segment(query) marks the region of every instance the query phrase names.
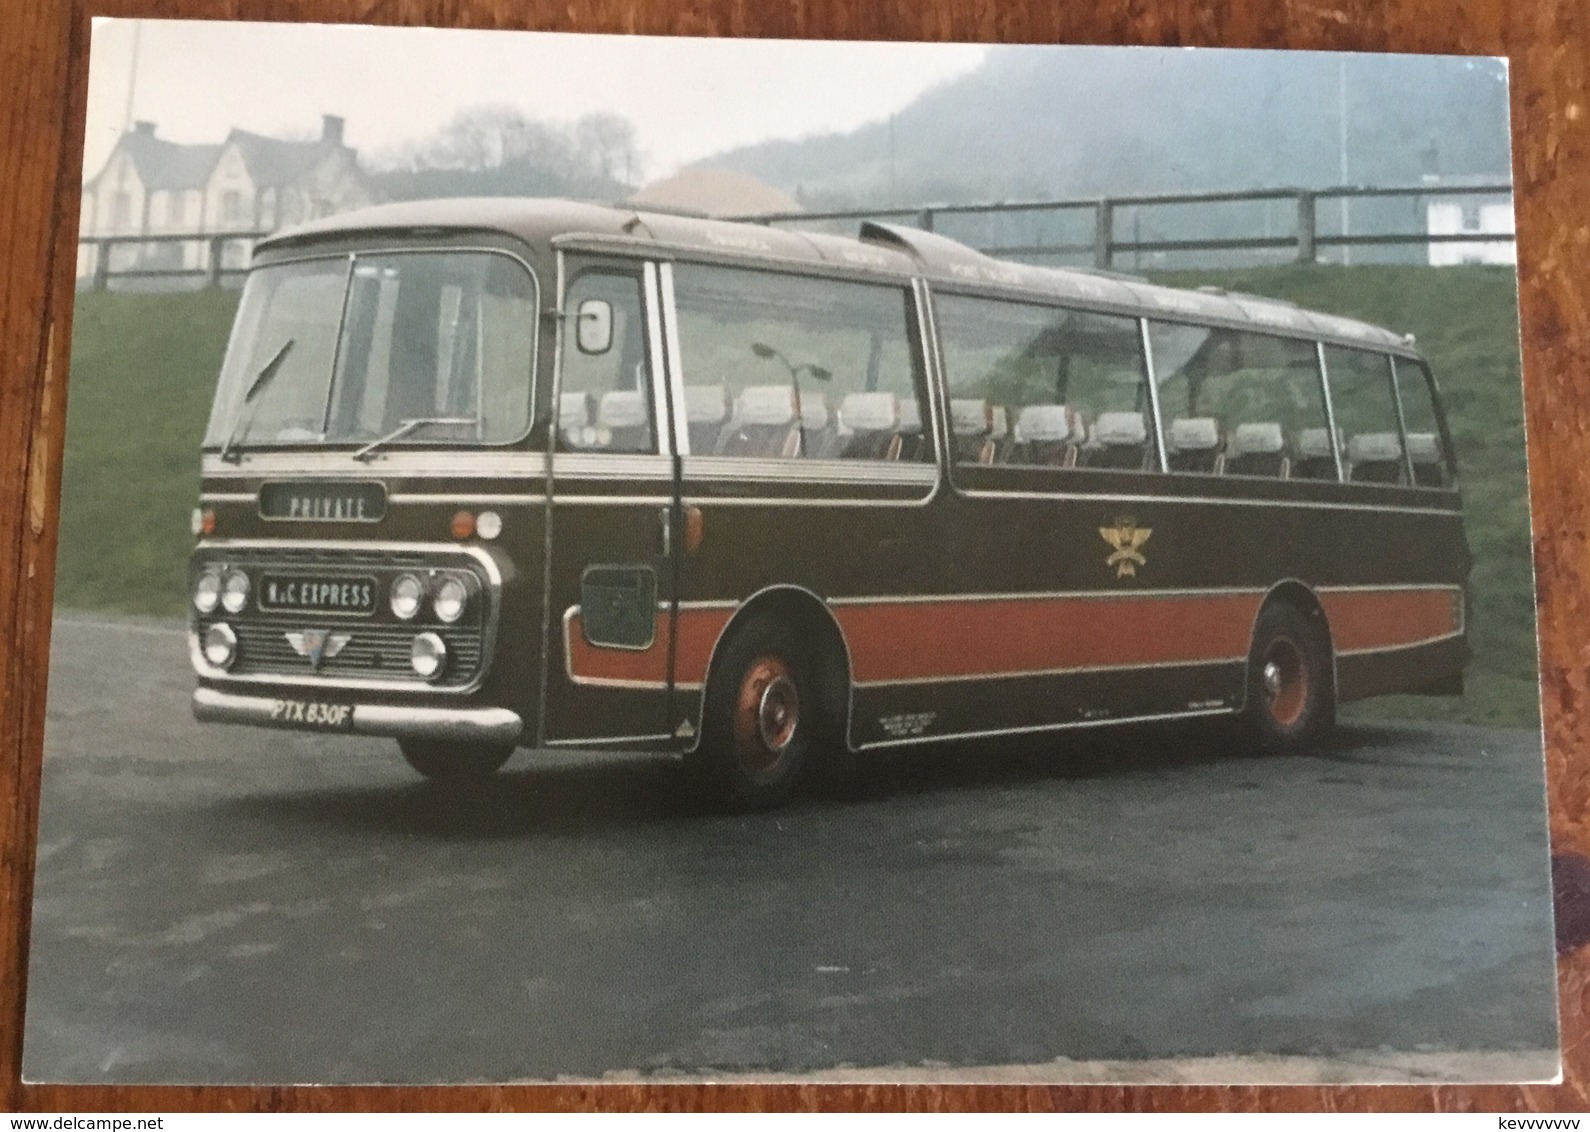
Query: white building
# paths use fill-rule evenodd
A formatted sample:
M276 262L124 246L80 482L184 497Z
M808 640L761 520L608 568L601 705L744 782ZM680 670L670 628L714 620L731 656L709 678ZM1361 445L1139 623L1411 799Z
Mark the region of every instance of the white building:
M1427 231L1429 235L1514 235L1515 225L1511 201L1489 202L1456 201L1449 199L1434 199L1426 205ZM1467 241L1433 242L1428 245L1428 263L1433 266L1476 264L1516 265L1516 244L1510 239L1503 241Z
M285 141L234 128L219 145L182 145L157 138L155 124L141 121L121 137L100 171L83 186L80 237L270 232L283 226L375 203L375 194L358 164L356 151L343 143L343 118L325 114L320 138L310 141ZM118 244L111 256L113 270L202 270L207 266L208 240ZM237 267L245 263L251 242L237 239L224 246L224 266ZM97 266L97 247L79 244L78 277L93 276Z

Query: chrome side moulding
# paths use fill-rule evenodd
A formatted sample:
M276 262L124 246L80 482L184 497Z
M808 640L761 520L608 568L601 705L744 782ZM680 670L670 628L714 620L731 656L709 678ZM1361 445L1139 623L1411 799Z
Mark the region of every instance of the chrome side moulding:
M520 715L506 708L450 708L357 704L352 707L349 728L356 734L398 738L418 738L499 745L516 744L525 728ZM281 702L278 698L236 694L203 687L196 689L191 700L194 717L199 721L262 726L289 726L280 722Z

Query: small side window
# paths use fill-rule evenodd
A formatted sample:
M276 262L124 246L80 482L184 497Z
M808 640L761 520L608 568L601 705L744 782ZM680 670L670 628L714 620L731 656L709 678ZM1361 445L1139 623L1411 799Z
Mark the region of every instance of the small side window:
M1428 371L1422 364L1400 358L1393 361L1406 429L1406 447L1415 486L1445 488L1453 486L1455 464L1447 448L1435 410L1433 387Z
M1343 447L1343 469L1349 482L1401 484L1406 482L1406 466L1393 389L1391 361L1388 355L1357 349L1327 346L1324 353L1334 412Z
M592 270L577 276L567 289L565 308L567 332L564 341L557 435L561 451L609 453L656 453L657 437L652 418L651 374L646 349L641 285L638 276L614 271Z

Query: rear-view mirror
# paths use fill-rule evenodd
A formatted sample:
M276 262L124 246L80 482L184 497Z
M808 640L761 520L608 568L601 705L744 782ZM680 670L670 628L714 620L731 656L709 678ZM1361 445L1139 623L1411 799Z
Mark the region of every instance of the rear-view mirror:
M604 300L587 299L578 306L576 321L576 342L580 352L589 355L603 354L611 348L613 335L613 313L611 304Z

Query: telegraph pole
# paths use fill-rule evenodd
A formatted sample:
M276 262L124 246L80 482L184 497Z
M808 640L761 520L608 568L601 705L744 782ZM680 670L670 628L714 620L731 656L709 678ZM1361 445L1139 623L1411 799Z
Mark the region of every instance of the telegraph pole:
M130 132L133 120L134 102L140 43L142 20L134 19L132 23L132 39L128 86L124 110L123 134Z

